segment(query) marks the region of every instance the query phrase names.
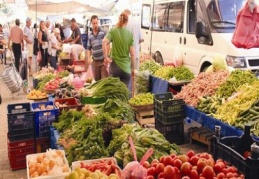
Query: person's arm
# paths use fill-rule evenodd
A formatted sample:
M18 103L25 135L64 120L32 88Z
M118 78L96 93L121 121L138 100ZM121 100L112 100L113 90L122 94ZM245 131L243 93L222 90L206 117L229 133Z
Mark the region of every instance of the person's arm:
M135 65L135 60L136 62L135 57L135 51L134 46L130 46L130 50L131 64L131 69L132 73L134 73Z
M34 42L31 42L28 38L28 31L26 29L24 32L24 37L23 35L24 42L25 40L27 44L32 44Z
M106 37L105 36L102 42L102 46L104 57L104 62L106 65L111 62L111 60L108 55L110 54L108 54L109 52L109 48L110 40Z
M38 34L38 40L39 44L42 44L43 46L44 42L42 40L42 31L39 31Z
M80 29L78 28L76 28L75 33L75 39L73 40L72 41L73 44L76 44L79 40L81 38Z

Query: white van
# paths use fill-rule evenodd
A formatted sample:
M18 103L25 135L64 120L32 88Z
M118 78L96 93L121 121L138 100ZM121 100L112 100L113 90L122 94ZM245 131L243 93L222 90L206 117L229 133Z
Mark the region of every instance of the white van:
M108 16L104 17L98 17L99 27L100 27L107 32L114 26L114 21L112 17ZM92 30L91 19L87 19L86 22L86 28L87 32L90 32Z
M177 50L182 55L183 63L186 66L195 74L205 70L211 64L214 57L219 56L224 57L226 60L228 65L236 68L249 69L255 72L259 69L259 48L247 49L236 48L231 42L231 38L235 29L236 18L239 11L243 6L247 0L162 0L156 0L152 1L144 0L142 2L141 22L142 34L145 42L141 44L141 51L148 53L151 53L156 61L161 63L172 62Z

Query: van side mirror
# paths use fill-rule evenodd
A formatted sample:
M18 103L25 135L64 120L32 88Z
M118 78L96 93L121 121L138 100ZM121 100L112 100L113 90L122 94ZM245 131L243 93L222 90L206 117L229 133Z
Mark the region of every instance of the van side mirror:
M195 34L197 39L198 37L198 39L202 37L204 38L208 38L209 36L209 34L206 28L201 21L197 21L199 22L196 22L196 27Z

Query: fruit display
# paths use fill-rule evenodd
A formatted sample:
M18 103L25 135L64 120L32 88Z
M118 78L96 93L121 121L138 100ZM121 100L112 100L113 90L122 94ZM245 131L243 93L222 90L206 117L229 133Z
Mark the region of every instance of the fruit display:
M45 84L45 85L44 89L47 91L52 91L52 92L57 89L59 88L59 83L60 85L61 79L60 78L56 78L52 80L51 80Z
M39 99L43 99L47 98L47 94L44 92L42 92L38 90L31 90L26 96L27 99L35 100Z
M141 93L134 96L134 97L129 100L129 104L135 106L146 105L153 104L154 100L154 98L153 94L149 93Z
M44 67L39 71L37 71L37 72L33 74L33 78L40 80L46 76L47 75L55 73L54 72L54 68L50 67Z
M146 161L143 165L147 170L147 179L154 179L159 178L170 179L174 178L175 179L216 179L214 178L221 179L244 179L244 175L238 172L237 168L228 164L228 163L221 159L217 159L216 162L211 155L205 152L196 154L193 150L188 150L187 154L183 154L179 155L172 154L168 156L162 156L158 159L155 159L150 162Z
M63 174L66 174L71 171L71 170L65 157L65 154L63 150L54 150L50 149L43 153L33 154L27 155L26 159L27 165L27 174L29 179L38 177L43 176L66 176Z
M104 173L99 170L97 170L93 172L90 171L84 168L77 168L64 178L67 179L120 179L120 178L117 174L113 174L113 173L108 175Z

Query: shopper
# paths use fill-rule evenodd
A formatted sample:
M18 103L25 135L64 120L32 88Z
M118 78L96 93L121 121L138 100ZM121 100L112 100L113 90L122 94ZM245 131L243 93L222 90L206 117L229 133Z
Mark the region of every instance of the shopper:
M33 53L36 57L39 50L38 35L38 30L39 32L37 24L35 23L33 27L33 34L34 38L33 49Z
M12 50L14 54L15 60L15 66L17 70L18 72L19 70L19 68L22 52L24 50L23 33L22 29L18 26L20 26L20 21L21 20L17 19L15 21L15 26L14 26L11 28L8 42L8 46L11 50L11 40L12 42Z
M128 85L131 77L131 73L135 72L134 71L134 63L135 59L134 46L134 42L132 33L128 30L127 30L126 26L128 22L128 18L127 14L124 12L119 16L119 20L116 26L110 30L109 31L106 36L103 40L102 44L104 56L105 57L104 62L107 65L111 62L109 69L109 72L111 76L115 77L119 77L121 81ZM108 48L110 47L106 46L111 42L112 42L111 54L111 59L109 58L108 53Z
M141 27L139 21L135 18L131 16L131 11L129 9L125 9L124 12L127 13L129 19L126 28L127 26L127 28L133 35L134 41L135 55L136 59L135 64L135 69L139 70L139 64L140 48L140 43L144 41L142 37L141 31Z
M5 48L4 50L5 42L5 35L3 31L2 25L0 23L0 54L1 64L3 64L3 60L5 57L4 53L5 55Z
M50 42L51 41L49 45L51 46L50 57L50 66L54 68L54 70L57 70L57 51L61 49L59 45L59 43L58 39L60 35L60 31L59 28L54 28L53 32L50 35L50 40L51 38Z
M33 53L33 47L34 39L33 34L31 28L31 18L28 17L26 20L26 25L24 29L24 39L26 43L27 53L28 62L29 74L32 75L31 70L32 57Z
M45 67L48 65L48 37L46 31L46 29L44 21L41 21L40 24L40 29L38 35L39 48L40 48L42 58L40 62L39 61L39 66L40 68Z
M92 64L92 68L93 72L94 80L97 81L103 78L108 77L108 72L105 65L104 64L104 58L102 46L102 41L104 38L106 34L106 32L98 26L98 18L95 14L91 17L92 31L89 35L87 45L87 63L89 63L92 55L92 60L93 58Z
M72 32L71 37L65 40L64 42L66 43L68 42L72 44L77 44L82 45L81 33L79 28L76 22L75 18L72 18L71 23L71 28Z
M64 44L63 47L63 52L64 52L70 55L71 60L69 66L68 64L68 69L73 69L74 66L73 63L74 60L78 60L79 59L79 55L83 52L85 52L85 50L83 46L78 44L71 44L73 45L68 44Z

